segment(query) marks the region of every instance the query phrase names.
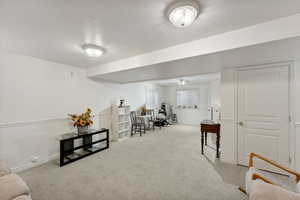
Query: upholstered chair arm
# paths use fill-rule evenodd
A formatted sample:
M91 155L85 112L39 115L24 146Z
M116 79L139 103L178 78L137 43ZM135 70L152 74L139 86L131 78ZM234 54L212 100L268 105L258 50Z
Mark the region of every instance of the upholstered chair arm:
M258 174L254 173L252 176L252 180L256 180L259 179L265 182L273 185L278 185L276 184L264 177Z
M297 181L297 183L300 179L300 174L288 168L282 166L278 164L273 161L266 158L260 155L253 153L251 153L249 159L249 168L253 167L254 163L254 159L255 157L263 161L268 163L269 164L286 172L295 176Z
M11 173L11 172L8 166L5 162L0 160L0 177Z

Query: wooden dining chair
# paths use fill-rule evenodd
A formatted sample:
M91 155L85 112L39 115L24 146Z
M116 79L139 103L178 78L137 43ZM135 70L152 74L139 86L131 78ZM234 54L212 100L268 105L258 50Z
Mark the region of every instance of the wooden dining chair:
M146 111L146 114L151 116L149 120L150 128L153 128L151 129L155 130L155 127L159 127L161 130L162 125L163 127L161 120L157 119L155 116L155 111L154 109L150 109Z
M142 118L138 118L136 112L137 111L132 111L130 112L131 124L131 136L133 136L133 132L135 135L138 131L140 134L141 137L144 132L145 135L146 131L146 124Z

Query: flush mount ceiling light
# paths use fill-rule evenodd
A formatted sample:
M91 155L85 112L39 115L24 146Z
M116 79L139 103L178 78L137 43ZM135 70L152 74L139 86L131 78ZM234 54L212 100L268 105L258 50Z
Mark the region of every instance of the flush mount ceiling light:
M200 8L200 6L198 2L196 1L179 1L181 2L177 2L171 5L168 9L167 15L170 22L176 27L184 28L190 25L195 21L199 14Z
M177 84L181 86L182 86L186 84L186 81L184 79L180 79Z
M82 45L82 48L89 57L101 57L99 56L103 55L104 51L105 50L101 47L97 45L91 44L86 44Z

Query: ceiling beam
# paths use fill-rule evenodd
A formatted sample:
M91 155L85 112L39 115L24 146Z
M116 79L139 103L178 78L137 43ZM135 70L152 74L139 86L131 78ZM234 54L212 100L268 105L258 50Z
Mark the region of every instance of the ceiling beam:
M214 53L237 48L268 42L289 38L293 37L300 36L300 27L298 24L300 20L300 14L285 17L248 27L224 33L194 41L151 52L109 63L89 68L86 73L90 77L99 76L106 74L125 70L134 69L151 65L187 58Z

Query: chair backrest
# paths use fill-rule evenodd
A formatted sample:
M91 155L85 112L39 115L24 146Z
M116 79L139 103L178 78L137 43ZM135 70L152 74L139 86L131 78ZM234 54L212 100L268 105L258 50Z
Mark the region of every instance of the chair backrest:
M134 124L137 122L137 118L136 111L131 111L130 113L131 123Z
M146 111L146 112L147 115L151 115L151 119L154 120L155 118L155 113L154 109L150 109Z

